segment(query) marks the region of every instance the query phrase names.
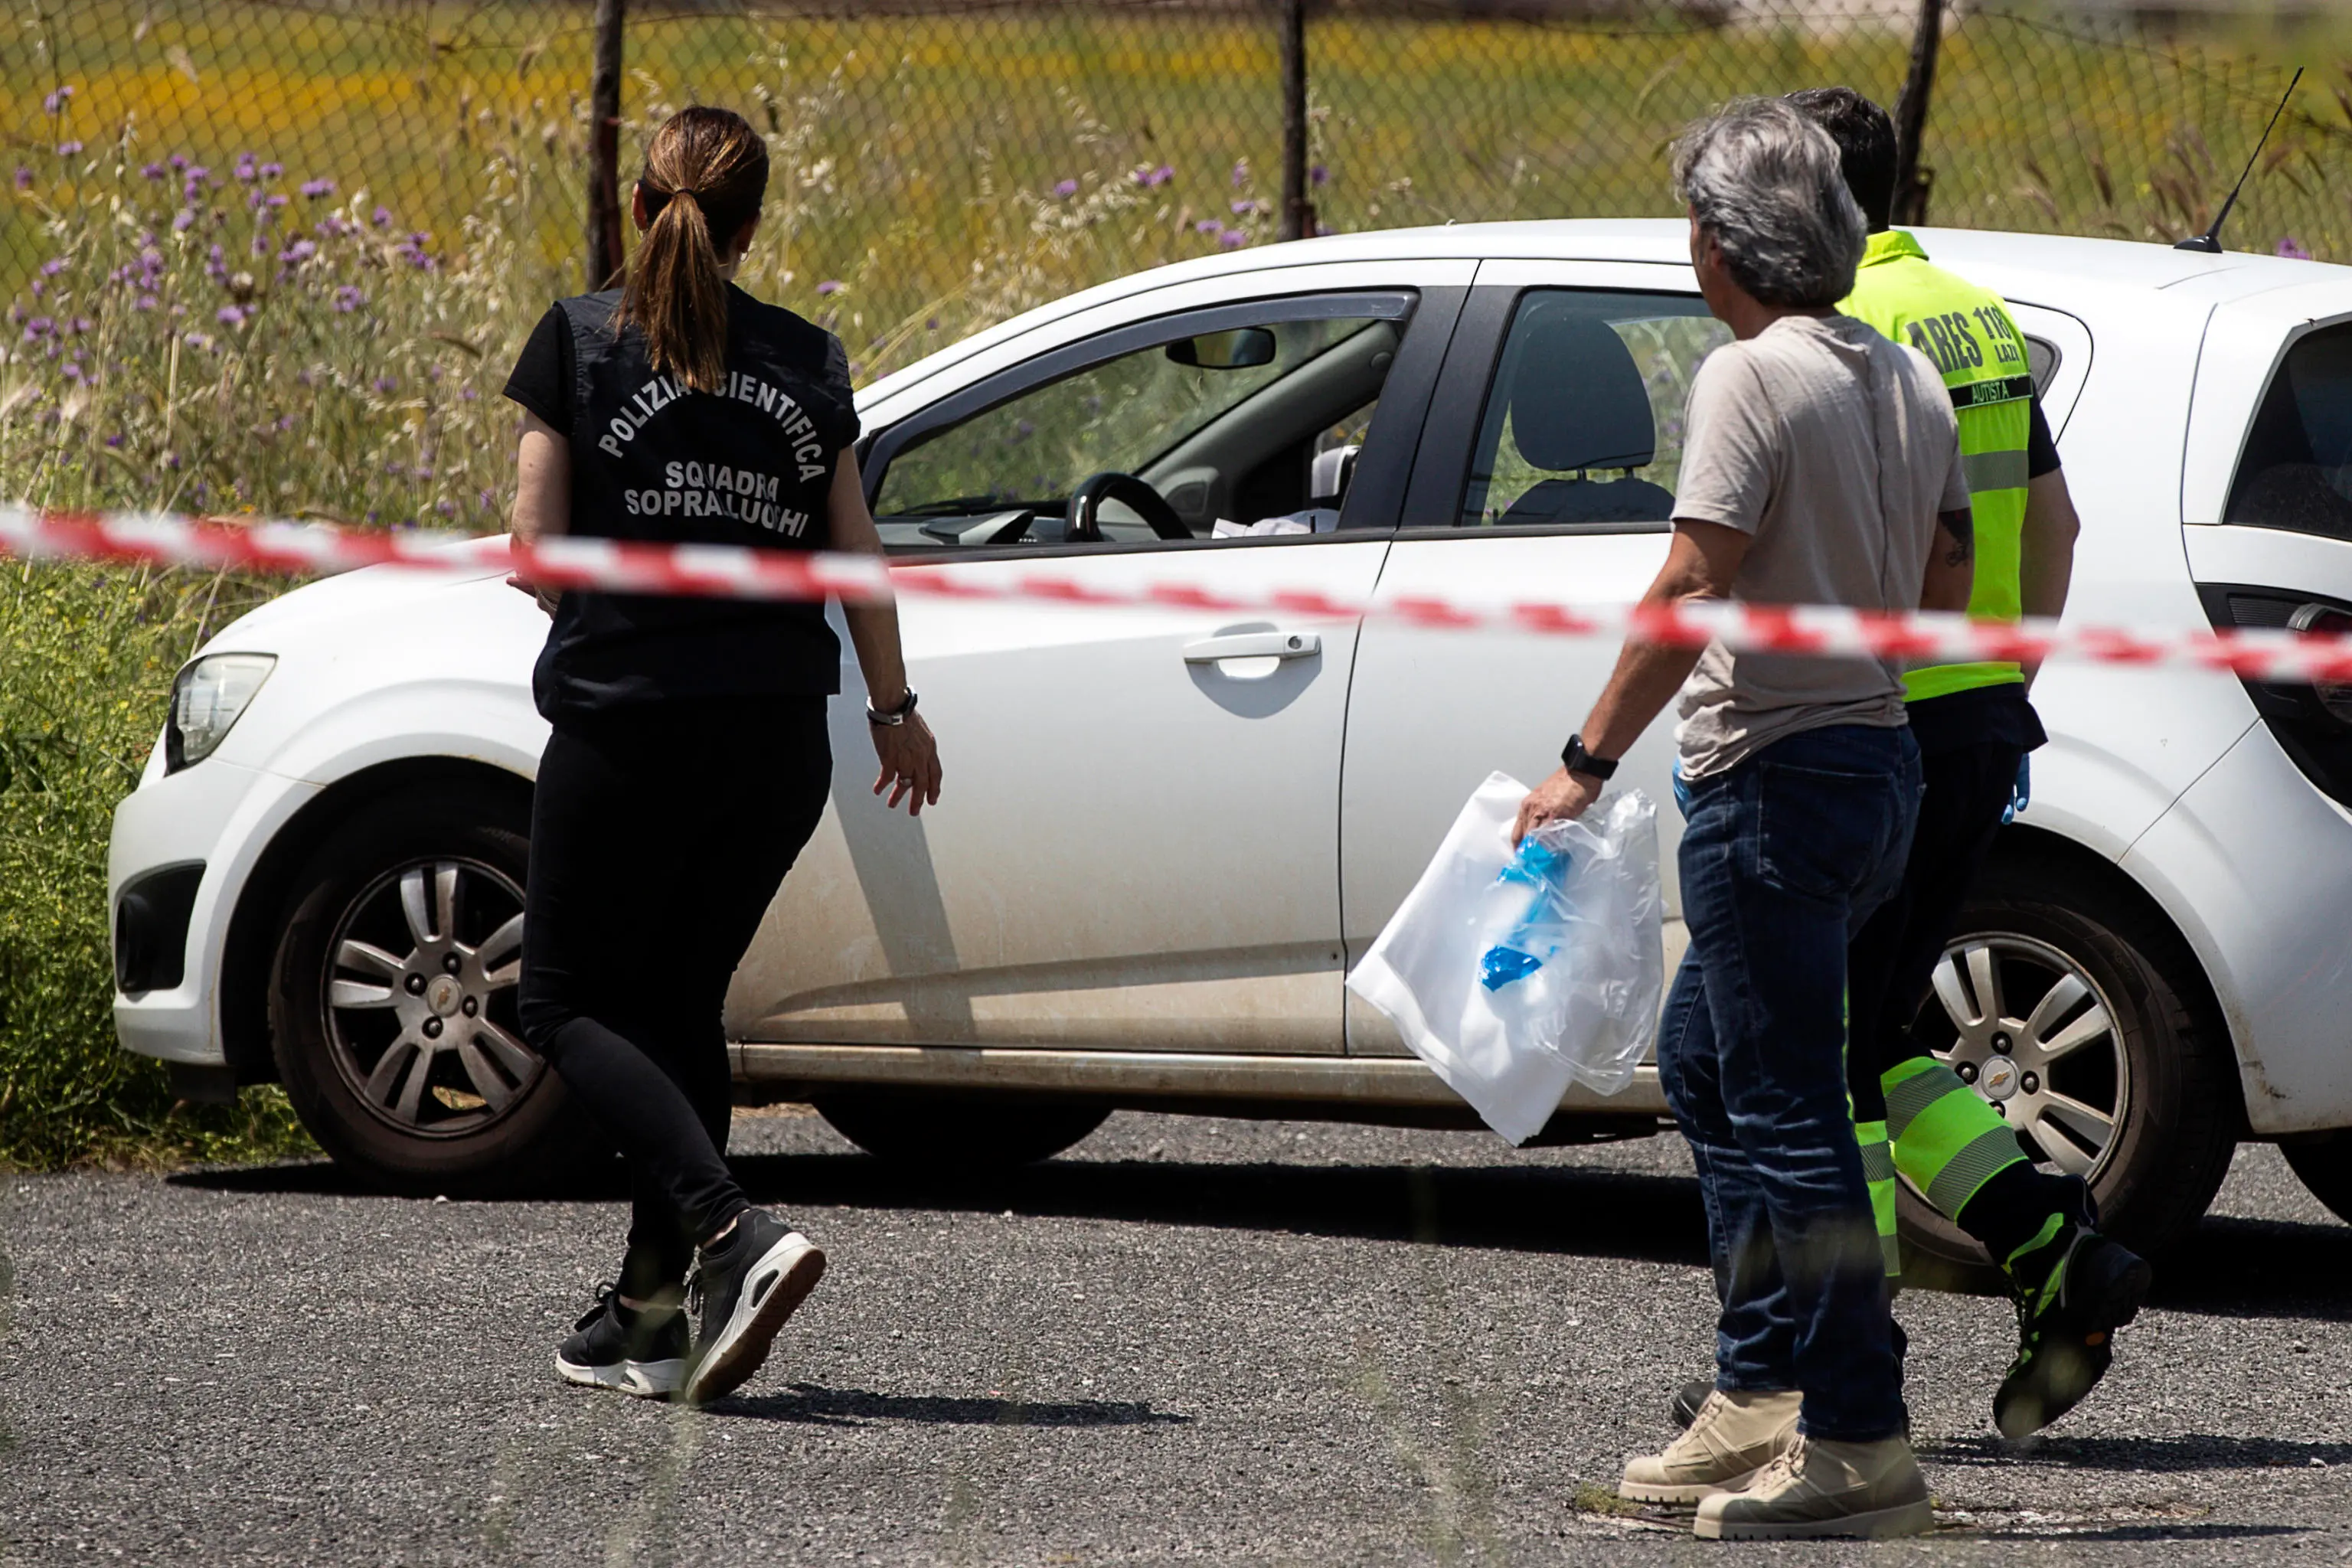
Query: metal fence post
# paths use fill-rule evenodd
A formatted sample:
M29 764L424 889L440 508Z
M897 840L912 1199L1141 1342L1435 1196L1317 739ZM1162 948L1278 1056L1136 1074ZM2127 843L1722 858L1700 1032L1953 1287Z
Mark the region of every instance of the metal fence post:
M621 270L625 254L617 184L618 132L625 0L597 0L594 15L594 49L591 92L591 123L586 231L588 289L604 289Z
M1280 0L1280 68L1283 100L1282 199L1279 235L1285 240L1311 237L1317 232L1316 212L1308 193L1307 83L1305 37L1305 0Z
M1921 0L1908 70L1895 110L1896 172L1892 216L1897 225L1925 223L1933 171L1921 169L1919 163L1939 45L1944 0Z

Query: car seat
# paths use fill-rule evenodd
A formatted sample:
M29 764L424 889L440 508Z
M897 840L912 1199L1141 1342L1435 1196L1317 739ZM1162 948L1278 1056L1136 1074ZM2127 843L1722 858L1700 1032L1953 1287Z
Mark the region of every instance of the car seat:
M1563 477L1543 479L1515 500L1499 521L1502 525L1522 525L1666 521L1672 518L1673 492L1631 473L1654 461L1655 432L1647 389L1631 353L1621 337L1597 316L1566 315L1536 326L1524 342L1510 391L1509 410L1513 439L1522 458L1534 468ZM1623 472L1627 477L1599 482L1587 477L1593 470Z

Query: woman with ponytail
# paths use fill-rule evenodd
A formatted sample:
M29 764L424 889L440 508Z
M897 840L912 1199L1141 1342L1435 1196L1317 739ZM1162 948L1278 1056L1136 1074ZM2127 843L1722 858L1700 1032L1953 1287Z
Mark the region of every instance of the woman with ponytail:
M537 707L552 726L535 789L520 1002L524 1037L625 1154L633 1185L633 1217L619 1276L557 1351L559 1375L574 1383L705 1403L742 1384L824 1267L809 1239L747 1199L724 1163L732 1085L720 1009L733 971L791 865L819 823L832 783L826 700L840 689L840 649L822 606L533 590L553 618L532 682ZM828 332L732 285L754 234L769 169L765 143L738 114L697 107L675 116L655 134L631 205L642 239L623 289L559 300L537 326L505 390L523 409L513 533L523 542L564 533L644 542L881 552L851 447L859 431L843 346ZM906 682L895 609L887 605L843 606L866 686L881 792L915 813L940 797L937 749Z

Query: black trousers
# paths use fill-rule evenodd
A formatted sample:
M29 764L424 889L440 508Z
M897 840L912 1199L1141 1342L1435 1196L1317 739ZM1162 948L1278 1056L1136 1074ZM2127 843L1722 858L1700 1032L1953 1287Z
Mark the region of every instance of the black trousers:
M632 1178L633 1215L620 1289L641 1300L681 1281L697 1244L750 1205L723 1160L733 1098L721 1009L731 976L782 879L820 821L831 783L831 759L824 698L674 703L558 724L542 756L534 799L519 1009L524 1035L625 1154Z
M1924 791L1904 880L1897 893L1873 914L1849 945L1849 1089L1856 1121L1884 1121L1887 1114L1881 1074L1901 1062L1930 1053L1911 1029L1967 896L1988 858L2007 807L2025 748L2005 741L1945 748L1922 757ZM1999 1258L2006 1257L2037 1230L2052 1212L2075 1207L2082 1196L2066 1179L2042 1173L2030 1163L2010 1166L1987 1182L1952 1219Z

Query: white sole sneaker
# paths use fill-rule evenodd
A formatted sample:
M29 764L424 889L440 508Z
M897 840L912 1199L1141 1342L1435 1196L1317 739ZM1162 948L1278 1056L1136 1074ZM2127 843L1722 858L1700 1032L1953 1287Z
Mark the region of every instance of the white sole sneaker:
M1694 1535L1702 1539L1748 1541L1842 1538L1883 1539L1925 1534L1935 1529L1932 1504L1924 1500L1893 1508L1819 1520L1776 1521L1727 1521L1701 1515L1695 1523Z
M821 1279L826 1265L825 1255L802 1234L791 1231L778 1240L750 1268L728 1321L700 1351L681 1394L688 1403L701 1405L723 1397L749 1380L764 1362L776 1334Z
M567 1361L559 1352L554 1361L560 1379L572 1384L605 1389L642 1398L668 1398L685 1383L687 1363L682 1358L650 1362L628 1361L615 1366L587 1366Z

